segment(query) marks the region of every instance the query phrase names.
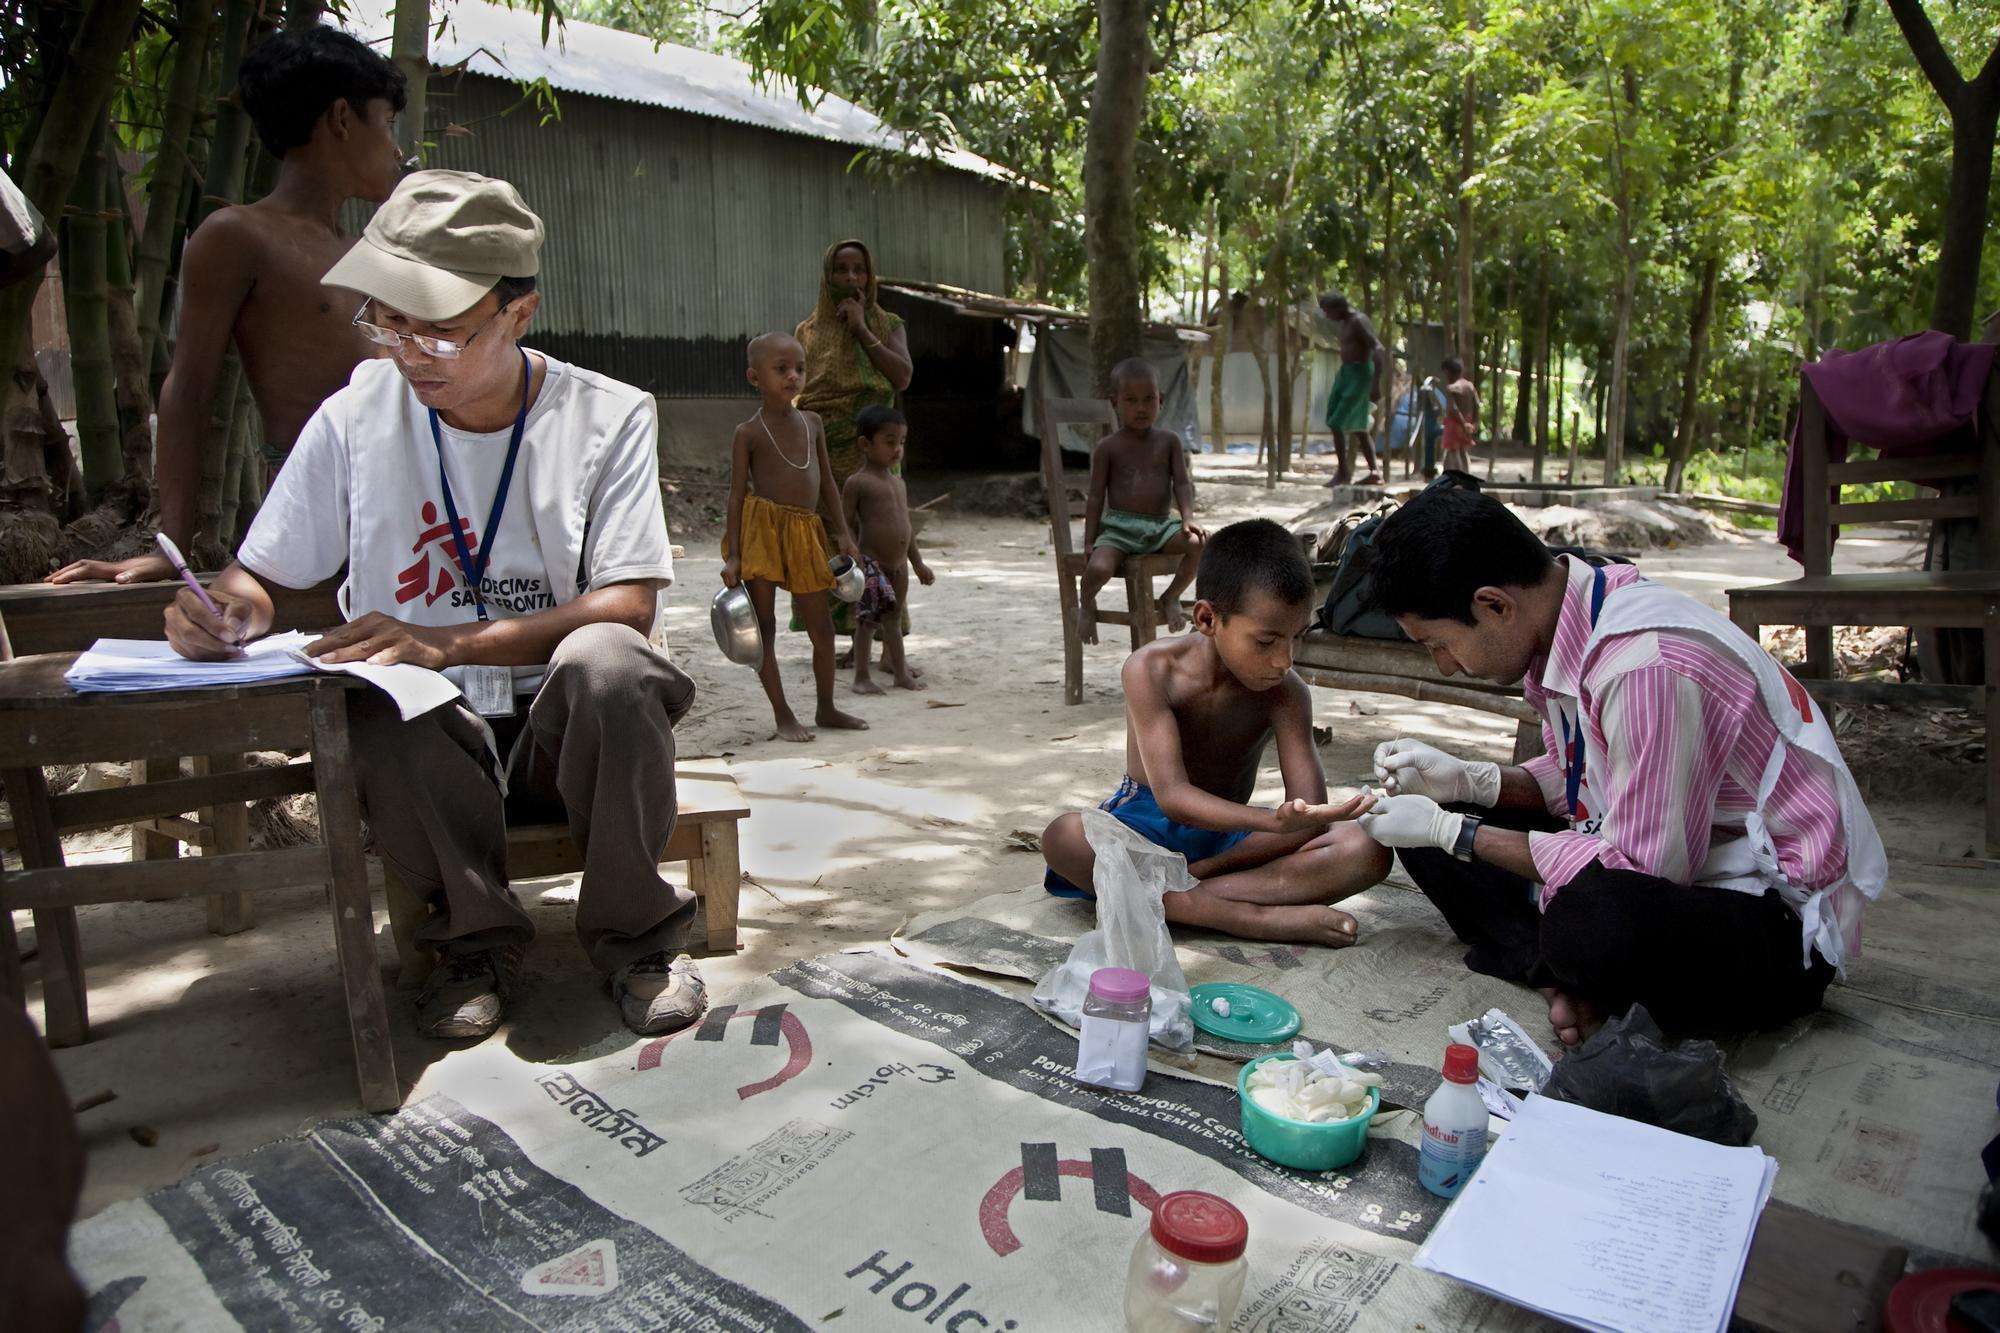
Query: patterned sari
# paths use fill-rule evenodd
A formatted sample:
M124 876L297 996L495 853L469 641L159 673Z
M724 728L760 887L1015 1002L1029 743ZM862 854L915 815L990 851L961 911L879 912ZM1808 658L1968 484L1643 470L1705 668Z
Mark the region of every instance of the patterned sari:
M835 311L850 292L835 287L830 273L836 252L852 246L865 256L869 276L864 297L867 330L877 339L886 340L904 321L880 307L877 275L871 252L859 239L848 239L830 245L823 256L821 288L813 314L798 325L795 334L806 354L805 382L798 401L799 408L816 412L823 418L826 443L836 485L842 485L861 464L855 422L860 410L871 405L894 406L895 390L885 375L872 363L861 341Z

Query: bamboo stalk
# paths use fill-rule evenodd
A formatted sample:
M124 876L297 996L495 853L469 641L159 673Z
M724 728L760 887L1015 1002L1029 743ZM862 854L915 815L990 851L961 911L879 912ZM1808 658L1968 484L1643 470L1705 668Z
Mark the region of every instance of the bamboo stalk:
M61 222L66 236L62 280L65 313L71 341L71 366L79 442L88 501L93 504L121 474L118 418L107 304L107 249L104 120L101 116L77 172L72 193L72 211Z
M178 7L178 48L164 103L162 129L149 183L146 225L138 247L136 266L136 311L142 354L149 365L159 339L175 233L182 217L183 190L192 169L192 146L215 10L210 0L183 0Z
M233 347L227 352L217 379L207 438L203 446L201 480L197 500L196 526L192 550L187 553L199 568L207 566L216 551L227 546L218 524L221 515L230 437L235 423L238 398L245 388L240 363Z
M107 218L107 321L112 362L116 379L114 392L120 451L120 486L135 518L150 504L153 442L151 423L153 404L149 389L148 358L137 322L131 246L131 218L124 185L115 157L107 154L109 179L115 204L114 216Z
M237 529L241 492L241 473L247 455L256 452L251 442L254 409L246 378L240 381L228 432L215 529L223 560L230 558L239 542Z

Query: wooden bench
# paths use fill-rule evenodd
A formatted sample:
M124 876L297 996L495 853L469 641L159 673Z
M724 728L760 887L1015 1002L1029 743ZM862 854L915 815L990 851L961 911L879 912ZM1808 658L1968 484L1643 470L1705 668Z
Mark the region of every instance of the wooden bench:
M749 815L748 806L729 767L721 761L695 760L676 765L677 822L661 857L661 864L684 861L689 865L689 886L701 903L708 953L733 953L736 948L741 873L738 824ZM530 879L580 871L583 855L570 836L567 824L537 824L508 830L508 872L511 879ZM416 984L428 975L433 962L432 952L416 940L418 929L433 909L431 904L384 865L384 878L391 933L402 968L402 984Z
M1542 751L1541 720L1516 687L1504 687L1471 678L1447 678L1438 672L1429 652L1412 641L1363 638L1313 629L1300 637L1295 648L1294 668L1307 683L1324 687L1391 694L1423 701L1463 706L1513 719L1517 723L1513 760L1516 764Z
M1803 577L1790 581L1728 590L1731 619L1755 640L1763 624L1800 625L1806 629L1806 664L1801 683L1819 698L1826 684L1844 686L1839 697L1882 703L1908 702L1932 708L1945 701L1983 711L1988 738L1985 813L1985 855L2000 858L2000 753L1989 739L2000 732L2000 371L1988 380L1977 420L1975 450L1967 453L1832 463L1828 455L1826 410L1808 380L1802 376L1798 441L1803 482ZM1962 628L1982 632L1984 652L1983 685L1925 684L1920 695L1905 695L1909 687L1895 682L1837 682L1831 630L1837 626ZM1975 518L1979 524L1979 568L1970 570L1834 573L1831 568L1833 532L1840 525L1910 518L1925 520ZM1847 503L1836 498L1843 485L1898 480L1935 487L1954 481L1975 480L1976 494Z

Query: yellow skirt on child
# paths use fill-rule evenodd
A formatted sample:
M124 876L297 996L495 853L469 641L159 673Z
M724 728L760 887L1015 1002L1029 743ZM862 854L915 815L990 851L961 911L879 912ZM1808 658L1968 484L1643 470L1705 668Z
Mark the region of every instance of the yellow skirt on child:
M819 514L809 509L776 503L750 493L743 501L741 544L741 577L772 582L795 595L822 592L834 587L824 526Z

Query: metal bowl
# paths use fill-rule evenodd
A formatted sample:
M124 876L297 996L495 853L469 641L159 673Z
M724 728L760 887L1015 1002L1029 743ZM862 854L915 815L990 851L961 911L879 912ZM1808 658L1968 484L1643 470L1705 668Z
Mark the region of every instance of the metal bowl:
M753 604L745 588L740 585L734 588L725 587L718 591L711 603L711 626L717 645L727 659L735 663L752 667L760 665L763 651L762 639Z
M834 596L845 603L857 603L863 596L866 586L866 575L856 560L840 554L829 561L829 568L835 581L832 591Z

